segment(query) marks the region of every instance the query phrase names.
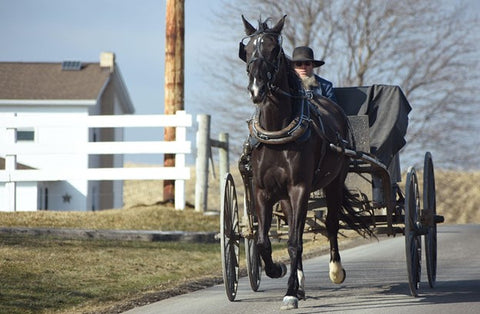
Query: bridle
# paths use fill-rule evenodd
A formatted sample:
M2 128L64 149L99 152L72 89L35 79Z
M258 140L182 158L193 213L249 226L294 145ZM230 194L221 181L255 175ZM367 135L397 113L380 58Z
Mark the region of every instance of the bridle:
M281 58L283 54L283 50L282 45L283 40L282 36L276 33L262 31L264 32L253 34L249 36L243 38L240 44L241 49L245 47L243 43L245 39L254 40L254 49L251 59L247 62L246 67L246 71L249 76L251 75L251 66L255 61L260 60L267 64L268 70L266 74L267 78L266 84L269 94L279 89L274 83L275 82L280 68ZM278 51L274 58L272 62L265 57L262 53L262 49L263 41L265 36L278 36L277 43L278 41ZM252 37L256 37L255 39Z
M296 99L313 99L313 94L301 88L298 95L294 95L289 92L282 89L273 83L276 81L277 75L280 69L281 57L285 57L282 45L283 41L283 37L275 33L262 31L262 32L253 34L245 37L240 41L239 54L240 58L246 62L246 72L250 77L250 67L255 61L260 60L264 62L268 65L269 69L266 74L267 78L266 86L269 94L279 93L285 96ZM279 48L273 63L264 57L261 50L261 46L263 43L263 37L267 35L273 36L278 35L278 44ZM247 62L246 60L245 45L243 42L247 39L251 39L256 36L259 36L256 40L260 42L255 44L255 48L252 54L252 58Z

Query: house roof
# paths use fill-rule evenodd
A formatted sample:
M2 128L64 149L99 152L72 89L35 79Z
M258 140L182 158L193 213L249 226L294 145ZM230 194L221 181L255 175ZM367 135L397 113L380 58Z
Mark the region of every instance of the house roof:
M77 70L67 70L63 69L62 63L30 62L0 62L0 101L5 100L19 101L66 100L93 100L97 101L105 90L105 88L110 82L114 82L115 89L123 107L125 113L134 113L134 108L118 68L115 64L108 66L101 66L101 63L77 63L82 66Z
M103 68L97 63L83 63L81 70L77 71L71 70L62 70L62 63L34 63L12 62L0 62L0 99L33 99L37 100L54 99L97 99L103 87L106 83L111 73L109 68Z

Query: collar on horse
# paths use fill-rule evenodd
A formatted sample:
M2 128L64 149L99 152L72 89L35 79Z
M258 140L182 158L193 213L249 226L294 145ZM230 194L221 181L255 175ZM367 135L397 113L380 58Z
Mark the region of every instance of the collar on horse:
M299 107L294 118L288 126L278 131L267 131L260 125L259 121L260 111L257 109L253 117L247 122L249 127L250 133L255 139L264 144L284 144L300 140L306 133L312 121L310 117L310 105L308 101L302 98Z

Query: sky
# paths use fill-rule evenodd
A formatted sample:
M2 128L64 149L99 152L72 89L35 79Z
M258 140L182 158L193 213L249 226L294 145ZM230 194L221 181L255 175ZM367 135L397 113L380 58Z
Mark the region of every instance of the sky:
M126 85L137 114L164 114L164 65L165 43L165 18L166 0L4 0L0 0L0 37L2 44L0 51L0 62L12 61L33 62L61 62L65 60L72 60L86 62L98 62L100 53L104 51L115 52L116 61ZM220 0L185 0L185 108L188 113L202 113L198 95L203 92L202 73L205 69L206 60L213 49L224 49L221 42L212 40L210 35L216 30L212 22L212 11L218 9ZM130 129L127 132L127 140L152 140ZM149 158L129 155L126 160L149 162Z

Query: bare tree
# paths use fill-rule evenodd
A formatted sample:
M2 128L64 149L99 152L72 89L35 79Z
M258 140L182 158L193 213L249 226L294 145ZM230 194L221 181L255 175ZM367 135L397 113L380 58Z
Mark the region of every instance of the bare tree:
M216 13L225 31L219 32L218 39L240 41L244 33L240 20L241 13L251 20L272 17L272 23L285 14L289 15L283 32L284 48L288 55L295 46L307 45L313 48L317 57L326 61L319 74L333 81L336 86L362 86L376 84L399 85L412 106L406 147L402 153L402 159L421 161L423 153L427 150L433 151L437 165L446 168L479 168L480 152L472 134L478 134L480 127L474 117L480 113L479 105L480 99L476 90L479 83L478 50L479 23L477 17L469 12L467 6L453 6L447 1L443 3L421 0L387 1L365 0L307 0L299 1L277 0L244 0L241 8L231 1L226 1L221 11ZM217 108L225 108L224 118L231 117L230 129L232 141L241 142L247 133L245 125L237 123L248 118L248 113L253 111L246 92L245 67L233 49L225 52L225 70L213 76L217 86L223 86L223 99L213 105Z

